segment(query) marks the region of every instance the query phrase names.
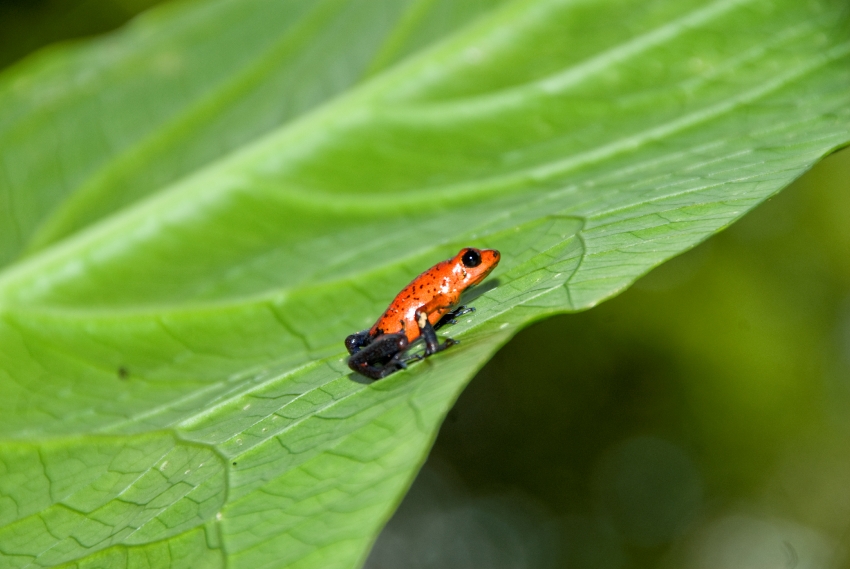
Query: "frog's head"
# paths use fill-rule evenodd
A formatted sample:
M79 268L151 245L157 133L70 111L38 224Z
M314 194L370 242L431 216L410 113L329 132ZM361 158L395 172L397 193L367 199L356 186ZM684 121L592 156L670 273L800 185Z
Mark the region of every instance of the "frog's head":
M458 266L463 271L465 287L466 289L479 283L496 267L500 260L500 255L499 251L492 249L480 249L468 247L463 249L456 255L455 260Z

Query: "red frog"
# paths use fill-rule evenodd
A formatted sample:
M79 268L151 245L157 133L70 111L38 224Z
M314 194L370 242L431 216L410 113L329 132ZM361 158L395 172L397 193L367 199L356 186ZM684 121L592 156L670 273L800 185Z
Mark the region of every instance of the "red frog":
M482 281L498 265L500 258L500 251L488 249L481 250L467 247L463 249L453 258L440 262L418 276L397 295L387 309L370 329L348 336L344 342L351 355L348 364L351 369L373 379L380 379L406 367L407 362L417 361L458 343L450 338L440 345L435 331L446 324L454 324L456 317L475 310L462 306L452 310L459 302L462 293ZM410 345L421 336L425 344L424 354L407 355Z

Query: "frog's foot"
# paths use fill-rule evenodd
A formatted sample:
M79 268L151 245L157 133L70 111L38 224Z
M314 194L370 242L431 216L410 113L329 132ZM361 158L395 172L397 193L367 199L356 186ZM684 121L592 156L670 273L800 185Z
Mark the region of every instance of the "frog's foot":
M372 341L372 339L369 335L369 331L368 329L348 336L345 341L345 345L350 355L352 355L358 352Z
M449 325L457 324L457 318L461 316L475 311L475 307L460 306L457 308L447 313L433 326L434 330L438 330L444 326Z
M399 366L402 369L407 369L407 364L414 362L420 361L424 359L423 355L419 353L413 354L399 354L393 358L395 364Z

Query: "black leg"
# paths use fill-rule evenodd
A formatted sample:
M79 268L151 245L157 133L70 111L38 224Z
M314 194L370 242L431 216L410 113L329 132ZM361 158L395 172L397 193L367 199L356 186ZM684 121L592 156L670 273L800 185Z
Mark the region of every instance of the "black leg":
M363 330L363 331L350 335L346 338L345 343L348 352L353 355L369 344L371 340L367 330Z
M440 345L434 326L428 321L426 313L421 313L417 315L417 323L420 329L420 334L426 344L424 355L426 357L443 350L459 342L450 338L446 339L444 343Z
M417 321L420 331L420 335L426 347L423 354L408 354L410 346L405 333L385 334L372 339L367 330L348 336L345 343L350 355L348 364L351 369L375 380L381 379L401 369L406 369L408 363L421 360L428 356L443 350L459 342L449 337L441 344L435 331L448 324L454 324L457 317L475 311L470 307L461 306L445 314L435 325L431 324L424 312L417 314Z
M405 367L405 362L398 357L408 348L408 341L405 333L386 334L374 339L371 343L351 355L348 361L350 369L376 380L381 379Z
M407 369L407 364L413 362L422 360L425 357L422 355L417 353L408 355L408 350L406 350L397 354L391 358L388 364L398 366L399 369Z
M472 307L461 306L445 314L438 322L433 325L434 330L438 330L444 326L457 323L456 318L468 313L474 312L476 308Z

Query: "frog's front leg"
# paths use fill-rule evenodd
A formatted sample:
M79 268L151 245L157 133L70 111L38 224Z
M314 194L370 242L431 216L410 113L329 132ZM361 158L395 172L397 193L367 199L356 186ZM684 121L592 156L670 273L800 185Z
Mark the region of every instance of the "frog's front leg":
M408 339L404 333L396 333L394 334L385 334L377 337L367 345L350 356L348 362L350 369L376 380L381 379L405 367L405 362L399 358L409 346ZM348 339L345 343L348 347Z
M459 342L448 337L443 344L440 344L434 327L428 319L428 313L425 306L423 306L415 312L416 322L420 331L420 335L423 339L425 343L425 347L424 356L426 357L443 350Z

